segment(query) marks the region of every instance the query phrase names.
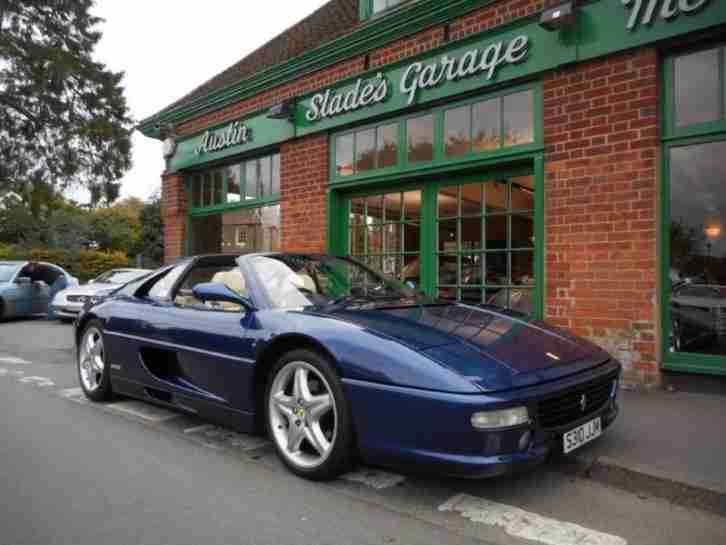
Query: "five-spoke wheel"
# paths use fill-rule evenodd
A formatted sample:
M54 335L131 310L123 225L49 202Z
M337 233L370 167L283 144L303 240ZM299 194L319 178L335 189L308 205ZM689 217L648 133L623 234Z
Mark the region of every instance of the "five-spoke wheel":
M110 379L106 363L106 356L102 329L100 323L92 320L83 332L78 349L78 368L80 381L86 396L95 401L101 401L108 400L111 395Z
M267 405L268 427L276 447L284 462L297 474L314 479L333 478L345 469L349 462L352 440L352 434L349 413L336 375L328 361L311 351L299 350L286 355L275 365L267 391Z

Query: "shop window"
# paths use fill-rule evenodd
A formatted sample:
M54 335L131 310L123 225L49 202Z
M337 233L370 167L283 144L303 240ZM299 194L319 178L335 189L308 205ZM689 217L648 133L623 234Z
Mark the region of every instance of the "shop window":
M244 204L254 204L254 201L261 199L268 201L279 195L280 187L280 154L258 158L191 176L192 209L201 209L226 205L237 206Z
M437 242L437 255L438 295L443 298L458 299L474 304L490 303L531 314L534 310L534 176L525 176L504 180L495 180L441 188L438 193Z
M335 136L332 144L335 154L333 178L344 178L373 173L385 169L397 168L401 170L427 168L447 161L464 160L511 152L514 147L534 144L536 140L535 100L537 95L533 89L526 90L439 108L429 113L397 120L384 125L370 126Z
M351 199L349 213L349 254L371 267L389 274L418 287L420 283L420 224L422 200L422 191L395 192Z
M223 253L228 254L239 254L269 251L280 251L280 205L262 207L250 208L195 218L192 219L192 250L195 255Z
M434 118L431 114L407 120L408 160L410 164L433 160L434 140Z

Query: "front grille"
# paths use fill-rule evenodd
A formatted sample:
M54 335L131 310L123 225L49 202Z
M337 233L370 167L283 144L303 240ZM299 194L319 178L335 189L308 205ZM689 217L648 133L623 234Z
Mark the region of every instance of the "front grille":
M609 400L616 374L612 374L586 383L581 384L538 401L537 412L540 426L544 428L559 428L596 412L604 406ZM582 406L582 395L586 395L586 402L584 412Z
M66 297L69 302L79 303L83 303L87 300L87 296L81 295L70 295Z

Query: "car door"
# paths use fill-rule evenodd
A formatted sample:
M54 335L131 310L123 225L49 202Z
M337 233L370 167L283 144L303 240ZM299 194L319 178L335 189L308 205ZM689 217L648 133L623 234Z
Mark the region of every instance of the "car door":
M32 276L32 271L30 266L26 265L15 276L12 291L9 297L14 303L15 312L13 313L17 316L28 316L33 314L34 298L34 290ZM20 278L28 280L26 281L21 281Z
M33 308L33 314L43 314L47 313L48 306L50 302L50 296L51 286L57 277L61 274L59 270L52 266L44 263L36 265L34 273Z
M253 400L248 399L248 389L253 379L254 357L254 347L260 332L254 328L255 315L237 304L205 304L195 299L192 292L195 285L206 282L223 282L242 295L246 295L244 278L232 258L203 258L189 271L175 293L173 306L169 307L165 313L176 355L178 366L177 386L183 391L212 402L228 405L239 410L254 412Z

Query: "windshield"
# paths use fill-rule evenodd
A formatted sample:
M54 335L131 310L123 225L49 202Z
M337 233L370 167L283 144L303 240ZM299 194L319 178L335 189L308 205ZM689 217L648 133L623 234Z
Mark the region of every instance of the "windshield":
M96 278L95 283L125 284L149 273L149 271L116 270L105 273Z
M19 266L15 264L4 264L0 263L0 282L9 282L13 277Z
M376 272L350 259L323 256L319 257L295 255L277 255L275 256L259 256L252 259L252 267L275 308L294 308L405 299L415 298L416 293L396 280Z

